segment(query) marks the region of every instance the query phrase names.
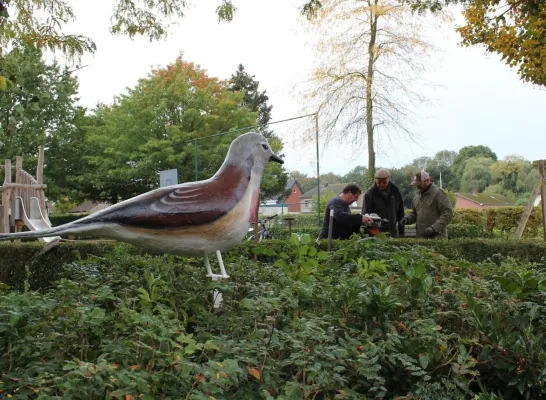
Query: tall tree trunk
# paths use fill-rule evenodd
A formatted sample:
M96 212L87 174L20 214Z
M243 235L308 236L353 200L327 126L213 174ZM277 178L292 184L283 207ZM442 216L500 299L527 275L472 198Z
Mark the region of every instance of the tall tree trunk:
M372 93L373 86L374 64L376 60L376 50L377 20L376 8L377 6L377 0L369 2L370 22L370 37L368 45L368 67L366 83L366 126L367 134L368 156L368 180L370 184L374 182L375 166L374 132L373 115L373 91Z

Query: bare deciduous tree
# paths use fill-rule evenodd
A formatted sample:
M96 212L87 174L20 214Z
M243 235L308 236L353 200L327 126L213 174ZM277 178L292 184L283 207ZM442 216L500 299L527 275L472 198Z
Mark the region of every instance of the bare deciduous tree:
M317 66L304 91L305 106L308 110L319 110L321 125L321 136L328 142L335 140L347 142L358 147L366 146L368 153L368 176L373 181L378 134L390 144L396 133L414 137L408 126L414 120L413 105L427 101L414 87L422 82L422 73L427 70L428 55L433 47L425 38L424 18L413 14L408 7L395 0L324 0L314 19L309 19L309 29L314 38L313 43L317 60Z

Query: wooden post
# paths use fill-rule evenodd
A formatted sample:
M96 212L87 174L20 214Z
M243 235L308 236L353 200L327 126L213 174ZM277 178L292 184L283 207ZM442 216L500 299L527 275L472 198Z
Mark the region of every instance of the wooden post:
M2 217L1 215L2 220L0 222L0 232L4 233L8 233L10 232L9 209L9 195L10 189L5 189L7 190L2 191Z
M533 162L534 167L538 168L540 176L539 180L532 193L528 204L521 218L513 238L520 239L529 217L532 212L536 199L539 193L541 194L541 202L543 223L544 239L546 242L546 160L538 160Z
M36 180L38 184L42 184L43 182L43 177L44 157L44 146L40 144L39 150L38 161L36 175Z
M12 190L11 197L12 211L10 221L10 226L15 226L16 222L14 217L15 215L15 198L20 197L25 198L25 193L24 193L26 189L19 187L14 187ZM23 160L21 156L16 156L15 175L15 184L21 184L23 183L21 179L22 163ZM25 207L29 207L26 204Z
M11 174L11 161L10 159L6 159L5 162L5 173L4 184L7 184L12 183Z
M290 239L291 235L292 222L294 219L294 217L285 217L284 220L287 221L288 225L288 236Z
M2 191L2 199L3 211L2 220L0 221L2 228L2 232L6 233L10 233L10 220L9 222L10 214L10 208L9 206L10 194L13 189L8 187ZM4 185L11 183L11 160L5 160L5 174Z
M546 242L546 165L546 160L542 160L538 162L539 172L542 178L541 197L542 214L543 220L544 239ZM533 164L535 165L535 161Z
M329 252L331 251L332 231L333 231L334 211L334 209L332 208L330 209L329 222L328 236L327 251Z
M256 203L255 211L254 230L253 234L254 236L254 241L255 247L257 247L259 240L259 217L260 201L261 193L258 194L258 199ZM254 261L257 261L257 254L254 254Z
M542 188L543 184L543 178L541 175L531 195L528 203L520 220L517 228L514 235L514 239L520 239L522 235L528 219L531 214L534 207L534 204Z
M22 169L22 156L16 156L16 172ZM17 173L16 175L16 183L20 183L18 179L17 178Z

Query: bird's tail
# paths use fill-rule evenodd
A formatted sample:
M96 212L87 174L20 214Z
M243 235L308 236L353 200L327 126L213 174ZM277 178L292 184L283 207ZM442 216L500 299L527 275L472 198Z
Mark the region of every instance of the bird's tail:
M48 229L24 232L10 233L0 233L0 241L13 240L20 239L33 238L38 239L38 238L58 236L69 234L73 232L73 223L68 223L60 226Z

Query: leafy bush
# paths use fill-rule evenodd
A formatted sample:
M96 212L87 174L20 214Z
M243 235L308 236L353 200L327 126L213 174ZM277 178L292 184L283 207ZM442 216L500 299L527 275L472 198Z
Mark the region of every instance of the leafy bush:
M289 217L294 219L291 222L292 227L298 229L302 227L310 228L311 227L318 227L318 221L316 213L311 213L307 214L284 214L283 217ZM286 229L287 226L287 222L283 220L281 225ZM320 220L322 225L322 215Z
M473 209L454 209L453 218L451 222L453 224L468 224L476 226L481 227L483 226L485 217L483 210Z
M47 288L57 278L65 263L70 263L83 258L102 256L112 251L115 245L113 241L92 241L63 242L44 254L40 254L44 246L43 242L35 241L31 242L0 242L0 281L18 290L23 290L25 279L32 290ZM128 246L138 253L142 250Z
M87 214L83 215L66 214L63 214L59 215L50 215L49 218L52 225L53 226L59 226L77 220L86 216L87 216Z
M484 229L488 232L498 231L505 235L512 234L514 233L525 209L525 207L500 207L487 209L486 220ZM524 236L537 236L543 226L542 217L542 212L540 207L534 207L526 225L524 232Z
M283 245L284 256L263 245L258 252L285 261L280 267L251 261L228 252L225 259L231 279L216 282L207 279L200 259L136 254L130 246L117 246L101 256L69 263L53 288L43 293L0 290L0 376L2 395L13 398L134 399L184 398L191 399L354 399L358 398L455 399L536 399L545 398L544 373L546 340L543 334L546 317L543 294L546 289L546 264L528 264L510 259L477 263L446 258L422 246L408 246L409 241L393 240L345 241L340 249L325 257L304 235ZM214 308L211 293L216 289L224 295L221 308Z
M480 226L473 225L469 224L449 224L447 228L448 232L448 236L450 239L463 238L477 238L484 237L484 233Z
M316 238L321 228L309 226L301 226L299 227L292 227L290 232L287 227L271 227L270 231L272 238L277 239L285 240L289 239L291 233L308 234L312 237Z
M546 255L546 245L543 241L531 240L484 239L478 239L458 238L460 239L440 240L418 239L411 240L413 245L426 247L450 259L457 260L465 260L478 263L491 260L499 261L508 258L513 258L523 262L535 262L540 263L544 262ZM402 240L397 238L395 241ZM408 243L409 239L405 242Z

